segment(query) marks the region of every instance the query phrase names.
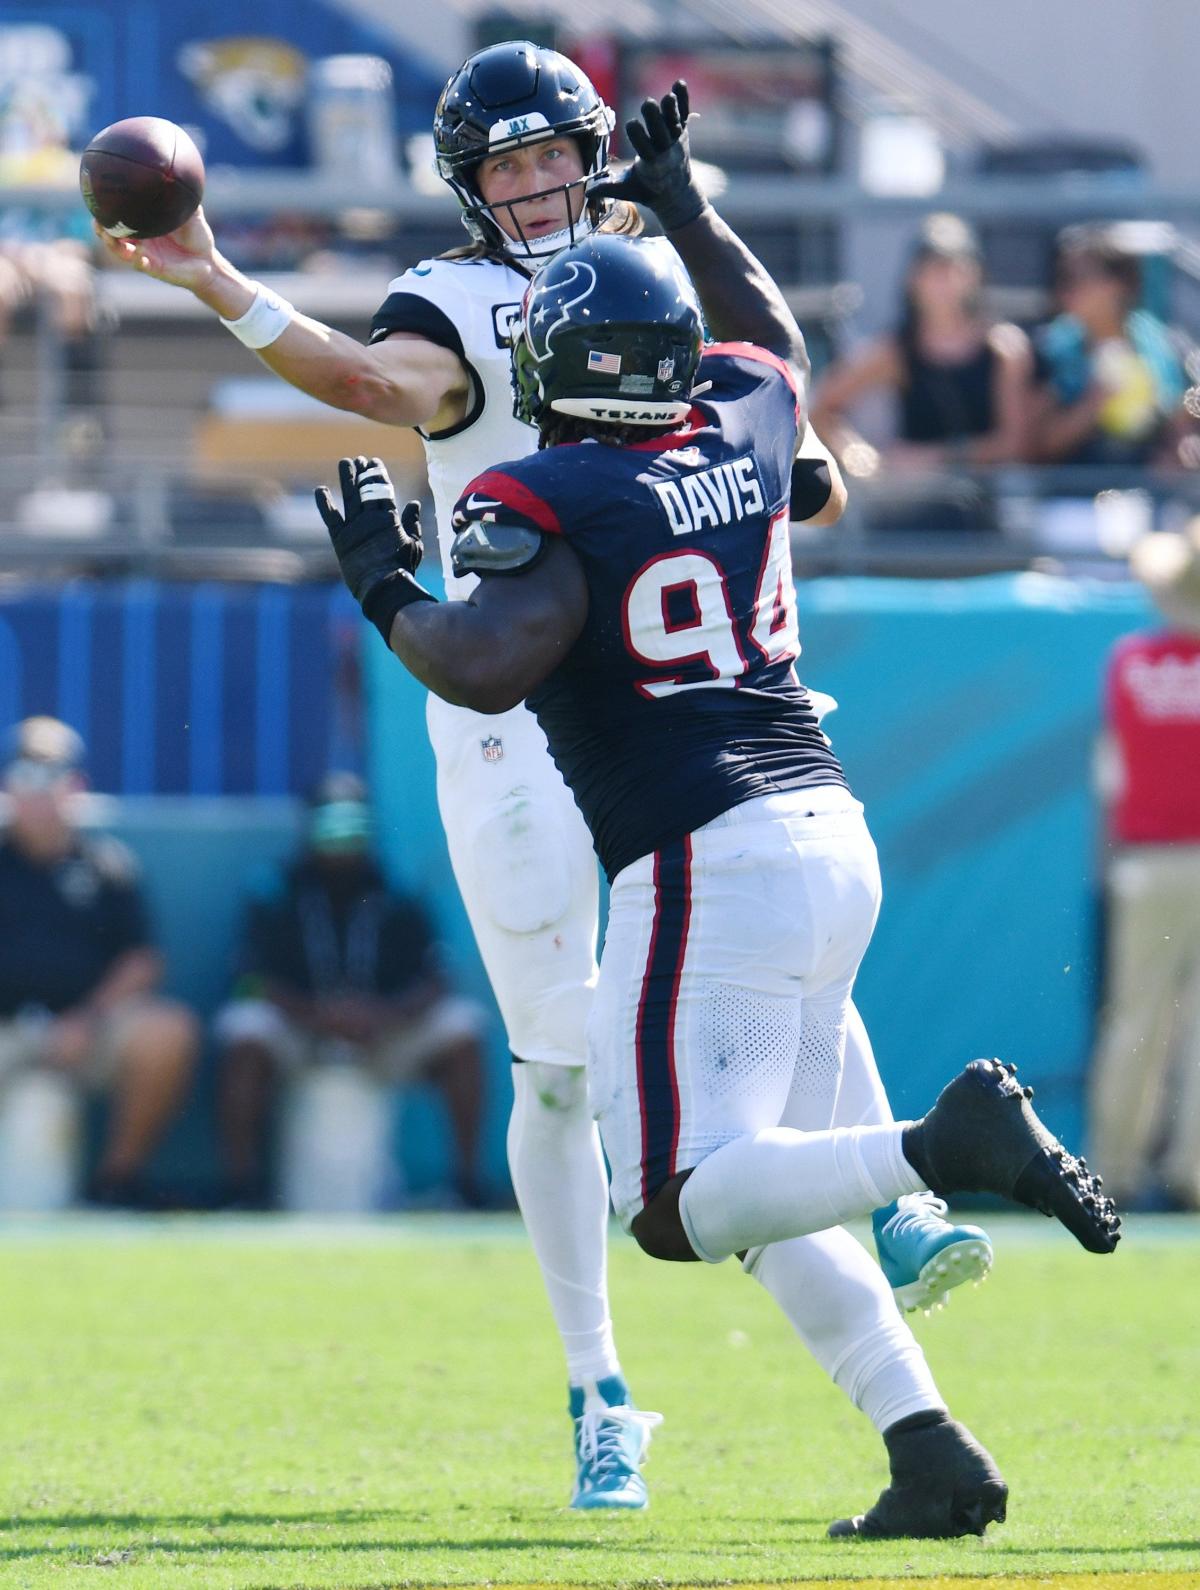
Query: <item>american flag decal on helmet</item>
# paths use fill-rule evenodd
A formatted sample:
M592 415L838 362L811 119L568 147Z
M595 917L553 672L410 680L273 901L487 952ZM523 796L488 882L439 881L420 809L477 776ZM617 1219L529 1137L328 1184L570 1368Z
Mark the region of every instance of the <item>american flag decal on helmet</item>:
M483 760L490 762L497 762L503 758L504 752L502 740L498 736L491 735L480 741Z

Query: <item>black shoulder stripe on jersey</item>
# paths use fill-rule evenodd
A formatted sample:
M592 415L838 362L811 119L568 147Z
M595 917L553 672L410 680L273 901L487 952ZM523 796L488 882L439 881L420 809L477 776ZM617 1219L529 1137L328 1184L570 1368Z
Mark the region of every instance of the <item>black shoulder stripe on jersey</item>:
M802 522L818 514L828 503L833 488L828 462L821 458L797 458L792 466L789 519L793 522Z
M454 574L459 577L472 573L489 573L506 574L526 571L539 561L546 549L547 539L543 532L529 526L473 521L456 535L451 548L451 561Z
M455 354L469 375L471 396L466 415L453 426L436 432L420 432L431 440L447 439L468 429L482 414L486 400L483 382L465 353L460 333L443 310L418 294L392 292L373 316L367 345L374 345L396 332L412 333Z
M464 352L460 334L446 313L432 302L416 293L392 292L373 316L368 341L371 345L398 331L415 333L438 345L449 349L462 357Z

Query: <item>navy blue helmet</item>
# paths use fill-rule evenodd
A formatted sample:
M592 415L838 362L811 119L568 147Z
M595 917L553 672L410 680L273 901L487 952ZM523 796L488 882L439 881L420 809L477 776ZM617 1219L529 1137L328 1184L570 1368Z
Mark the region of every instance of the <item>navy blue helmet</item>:
M561 253L539 271L527 290L513 351L514 414L526 423L538 426L553 412L608 423L666 427L681 422L689 412L691 390L703 345L703 320L695 289L675 249L663 238L633 238L599 232Z

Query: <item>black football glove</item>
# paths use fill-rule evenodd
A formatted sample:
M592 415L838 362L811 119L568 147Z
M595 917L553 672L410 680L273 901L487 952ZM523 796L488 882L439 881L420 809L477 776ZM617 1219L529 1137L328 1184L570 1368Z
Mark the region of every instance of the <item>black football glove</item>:
M626 123L626 135L638 158L617 178L598 184L589 190L589 197L621 199L648 206L668 233L695 221L707 203L692 174L687 127L689 100L686 82L678 80L660 102L650 99L643 101L640 119Z
M340 459L339 473L344 512L338 512L328 488L322 486L315 491L316 504L330 536L345 584L366 615L388 642L395 613L413 601L436 599L413 578L424 554L418 501L409 501L398 514L394 489L383 463L378 458Z

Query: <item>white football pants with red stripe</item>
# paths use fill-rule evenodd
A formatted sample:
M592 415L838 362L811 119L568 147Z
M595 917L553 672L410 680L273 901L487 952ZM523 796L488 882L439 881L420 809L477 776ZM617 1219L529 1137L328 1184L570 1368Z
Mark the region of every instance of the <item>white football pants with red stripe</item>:
M589 1088L612 1173L612 1205L625 1228L668 1179L735 1139L778 1124L819 1131L835 1124L853 981L874 929L881 895L877 855L858 802L842 788L828 786L755 799L626 868L614 880L599 983L589 1026Z

